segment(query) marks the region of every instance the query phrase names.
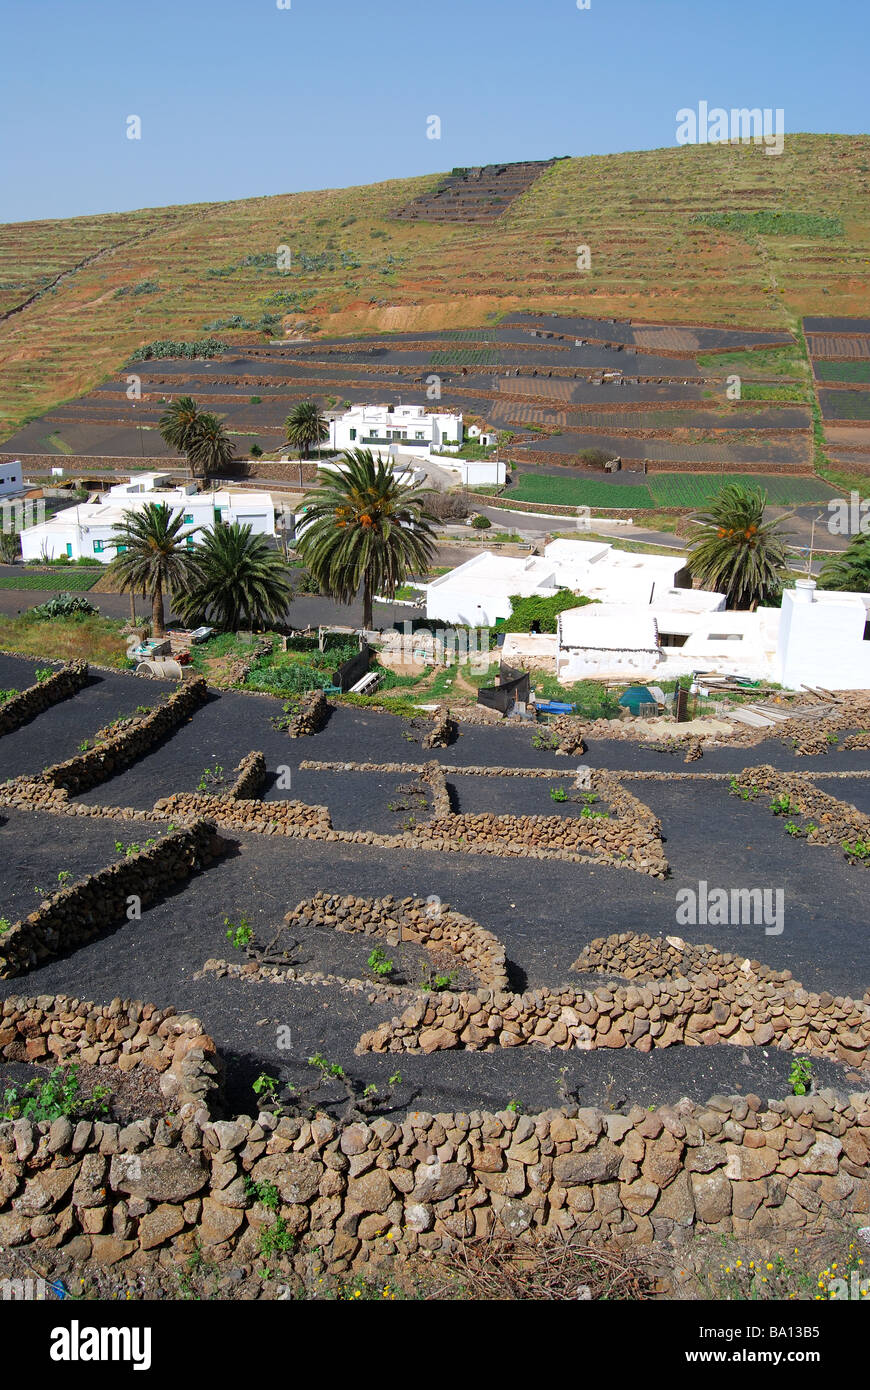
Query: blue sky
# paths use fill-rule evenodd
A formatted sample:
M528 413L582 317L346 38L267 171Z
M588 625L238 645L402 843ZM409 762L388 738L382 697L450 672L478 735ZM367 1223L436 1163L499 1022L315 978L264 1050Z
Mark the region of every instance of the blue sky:
M484 162L653 148L675 144L675 112L682 107L783 107L787 131L857 133L867 130L866 65L870 44L870 4L859 0L590 0L589 10L578 10L576 0L291 0L289 10L267 0L4 0L0 31L5 62L0 127L0 221L30 220L358 184ZM142 139L127 139L127 116L142 120ZM426 139L429 115L441 118L441 140Z

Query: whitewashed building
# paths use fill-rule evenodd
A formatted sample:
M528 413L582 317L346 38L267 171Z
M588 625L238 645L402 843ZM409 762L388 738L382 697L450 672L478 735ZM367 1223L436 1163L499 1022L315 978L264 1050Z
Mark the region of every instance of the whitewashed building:
M12 496L22 491L23 484L22 465L20 460L16 460L0 464L0 498Z
M113 532L123 524L126 515L151 503L167 505L174 516L180 514L190 530L187 534L188 548L195 546L204 532L217 524L249 524L255 534L275 535L275 514L271 496L264 492L224 489L199 493L194 482L174 486L169 475L154 473L131 475L129 482L111 487L99 501L78 504L62 510L44 522L28 527L21 532L22 555L25 560L92 557L109 564L117 551L112 541Z
M352 407L343 413L329 417L330 443L336 451L360 448L370 449L373 453L386 452L390 444L411 452L460 448L463 436L462 414L441 412L429 413L423 405L374 405L364 404Z
M427 618L453 623L491 626L510 616L512 595L551 597L563 589L590 597L645 606L690 582L684 554L647 555L620 551L608 543L558 540L547 545L543 556L511 557L484 551L425 586Z

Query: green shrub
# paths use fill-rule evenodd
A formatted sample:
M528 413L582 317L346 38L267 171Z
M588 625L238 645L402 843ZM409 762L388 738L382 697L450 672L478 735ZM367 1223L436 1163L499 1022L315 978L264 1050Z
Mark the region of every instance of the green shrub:
M502 631L526 633L533 630L532 624L538 623L537 630L543 633L555 633L558 614L564 611L586 605L594 601L584 596L577 596L566 589L550 597L531 597L511 596L511 616L502 624L498 624Z
M37 1078L30 1081L22 1088L13 1085L5 1090L0 1108L0 1117L6 1120L25 1118L37 1122L54 1120L63 1117L82 1119L108 1113L107 1097L111 1094L107 1087L96 1087L89 1097L82 1093L77 1063L66 1067L56 1067L44 1081Z
M489 518L482 514L477 514L473 519L471 524L474 529L489 529L492 524Z

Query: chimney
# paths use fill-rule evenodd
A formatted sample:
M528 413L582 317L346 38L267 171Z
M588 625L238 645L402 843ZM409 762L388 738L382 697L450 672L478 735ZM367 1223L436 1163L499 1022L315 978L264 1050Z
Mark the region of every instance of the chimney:
M795 580L794 599L794 603L809 604L814 602L814 593L816 589L816 580L809 578L799 578Z

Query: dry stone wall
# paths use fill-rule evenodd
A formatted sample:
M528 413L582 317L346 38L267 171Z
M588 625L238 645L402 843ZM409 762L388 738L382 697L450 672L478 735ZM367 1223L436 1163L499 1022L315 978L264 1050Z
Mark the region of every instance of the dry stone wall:
M74 661L54 672L46 679L27 688L0 705L0 735L11 732L37 716L51 706L77 693L87 682L89 669L86 661Z
M5 1061L56 1065L76 1062L97 1066L114 1066L124 1073L140 1066L159 1074L163 1097L177 1105L216 1106L224 1067L211 1038L205 1035L201 1022L190 1014L177 1014L174 1008L158 1009L154 1004L117 999L104 1006L59 995L34 998L10 996L0 1002L0 1057Z
M52 894L33 912L0 935L0 978L10 978L35 967L43 961L93 938L111 925L126 920L132 894L141 910L198 869L206 866L226 848L209 822L197 821L189 827L167 835L149 847Z
M314 690L306 693L297 714L291 720L287 729L288 735L294 738L314 735L324 727L329 713L329 706L323 690Z
M770 1045L829 1059L870 1072L870 997L863 1001L808 992L786 972L771 972L754 963L717 953L710 947L690 949L679 943L682 954L672 958L650 939L618 938L594 941L573 968L603 968L612 947L611 971L619 973L624 950L630 964L652 962L641 981L582 990L569 985L517 994L487 990L446 993L418 1000L399 1015L362 1035L357 1052L427 1052L463 1048L474 1049L528 1045L565 1050L631 1047L643 1052L674 1045ZM662 977L672 959L684 969L673 977Z
M302 930L312 925L328 926L343 932L360 932L382 938L395 945L403 941L449 950L478 977L482 985L499 991L508 988L505 949L496 937L470 918L450 909L449 905L410 897L398 900L391 896L380 899L365 899L352 896L330 895L321 892L299 904L284 919L288 925Z
M649 1112L635 1106L625 1115L572 1106L525 1117L512 1112L412 1113L399 1122L384 1118L342 1125L322 1113L305 1120L271 1114L215 1119L204 1096L182 1103L171 1117L145 1117L131 1124L10 1121L0 1123L0 1245L38 1252L64 1245L80 1259L140 1267L166 1248L180 1259L200 1248L210 1261L257 1259L260 1236L279 1216L296 1239L299 1260L318 1255L335 1272L382 1257L437 1253L464 1239L483 1239L494 1233L580 1232L589 1239L643 1247L656 1239L678 1245L697 1229L773 1241L847 1222L864 1223L870 1204L870 1093L812 1095L763 1102L756 1096L712 1096L705 1105L686 1101ZM127 1028L97 1016L94 1047L109 1042L109 1053L161 1065L172 1042L206 1059L205 1040L190 1035L197 1021L163 1019L137 1006ZM277 1189L278 1208L267 1208L257 1199L260 1182ZM167 1025L183 1029L152 1046Z
M152 713L104 740L95 747L64 762L46 767L40 779L53 788L61 788L74 795L92 788L132 764L192 716L208 697L206 682L201 678L196 678L179 687L164 704L157 706Z
M768 764L744 769L735 780L736 785L750 794L754 791L767 798L788 797L791 809L812 818L805 837L808 843L838 847L870 845L870 816L855 807L824 792L811 780L797 774L779 770ZM854 862L869 864L870 856L860 853L849 856Z

